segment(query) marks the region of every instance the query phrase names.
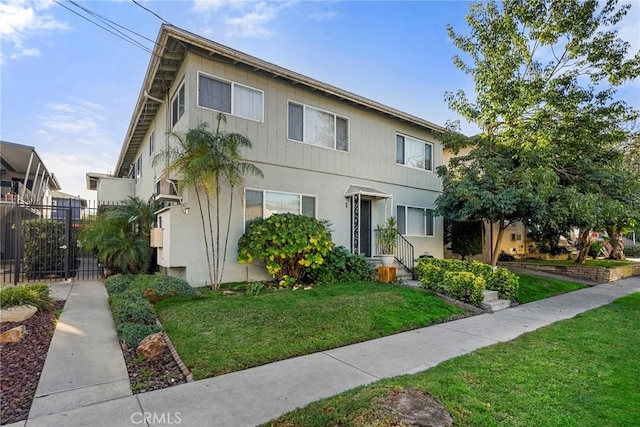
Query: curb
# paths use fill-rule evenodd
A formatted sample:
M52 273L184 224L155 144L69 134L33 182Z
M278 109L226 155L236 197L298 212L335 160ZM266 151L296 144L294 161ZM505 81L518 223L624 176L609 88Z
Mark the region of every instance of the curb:
M176 362L186 379L187 383L194 382L193 375L186 366L181 359L171 341L169 337L163 329L162 333L165 343L169 349L174 360ZM156 318L156 324L162 327L162 324Z

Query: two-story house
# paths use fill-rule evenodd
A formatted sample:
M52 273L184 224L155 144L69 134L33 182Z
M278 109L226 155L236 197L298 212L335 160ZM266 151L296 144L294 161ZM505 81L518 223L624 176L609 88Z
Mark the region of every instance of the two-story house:
M330 221L334 243L367 256L376 256L373 229L390 216L396 216L401 235L414 246L415 257L426 252L437 257L443 257L442 220L433 215L434 203L442 188L435 169L443 160L443 150L438 138L444 129L435 124L230 48L170 25L162 25L113 176L86 174L90 188L110 190L109 200L115 197L114 189L130 189L119 193L120 200L134 194L145 200L153 195L169 204L157 214L162 234L157 261L167 274L181 276L194 285L204 284L208 278L204 252L204 240L194 192L180 187L180 175L165 176L165 165L152 162L155 156L176 142L170 133L181 133L206 121L215 130L217 113L222 112L228 117L224 130L243 134L252 141L254 147L244 153L245 158L260 168L264 178L248 176L233 208L229 251L224 281L258 280L265 276L264 267L240 265L236 261L237 243L249 221L279 212L292 212Z

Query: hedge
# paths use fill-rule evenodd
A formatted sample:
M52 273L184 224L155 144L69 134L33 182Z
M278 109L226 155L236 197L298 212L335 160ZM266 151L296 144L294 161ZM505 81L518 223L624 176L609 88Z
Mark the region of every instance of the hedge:
M176 296L184 296L199 297L199 292L183 280L159 274L151 275L131 275L122 274L111 276L104 281L109 296L109 300L115 324L122 340L130 347L136 347L146 336L163 330L156 323L156 314L153 304L161 299Z
M482 295L482 291L477 292L481 284L467 274L463 275L452 275L447 273L456 272L464 272L472 274L475 278L481 278L485 289L497 291L500 298L515 301L518 293L518 277L506 269L501 267L494 268L489 265L475 261L469 262L451 259L442 259L422 258L416 267L416 274L422 286L431 291L444 294L468 303L481 307L482 299L477 296Z

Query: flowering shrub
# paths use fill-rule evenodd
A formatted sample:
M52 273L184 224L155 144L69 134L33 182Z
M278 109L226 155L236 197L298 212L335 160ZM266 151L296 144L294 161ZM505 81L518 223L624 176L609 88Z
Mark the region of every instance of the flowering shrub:
M463 284L457 283L453 285L456 289L452 291L450 282L454 276L447 276L447 272L469 272L475 276L483 279L483 287L490 290L498 291L500 298L515 301L518 293L518 277L503 267L494 268L487 264L475 261L469 262L459 260L422 258L416 267L416 274L422 286L431 291L445 294L456 298L451 292L458 292L460 287L470 291L471 286L468 282ZM472 299L476 299L475 295L464 290L463 295L473 295ZM455 277L456 281L463 280L459 277ZM464 281L472 280L465 276ZM472 301L461 300L477 305Z
M333 243L325 224L321 221L310 217L286 213L272 215L268 218L256 221L250 224L246 232L240 239L238 245L238 260L240 264L251 263L257 260L264 262L268 273L278 281L281 286L291 286L298 280L305 276L306 272L317 268L324 263L325 256L333 249Z

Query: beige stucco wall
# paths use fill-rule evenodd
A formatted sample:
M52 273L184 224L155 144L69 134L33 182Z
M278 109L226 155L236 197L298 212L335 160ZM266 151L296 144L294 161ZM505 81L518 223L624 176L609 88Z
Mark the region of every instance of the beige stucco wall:
M443 162L442 147L429 130L360 108L276 79L189 54L178 73L176 83L170 88L168 100L161 106L138 152L142 159L142 176L135 181L135 194L145 200L155 192L155 183L164 173L163 162L152 166L152 158L169 144L175 144L177 140L166 136L169 131L180 133L203 122L208 122L214 130L217 112L196 106L198 71L264 91L264 122L259 122L227 115L226 131L242 133L253 142L253 149L246 151L245 157L263 170L264 179L249 177L245 183L248 188L315 195L318 218L332 221L334 243L350 248L351 240L350 204L344 193L349 184L370 186L393 195L392 199L373 201L372 206L372 226L384 221L387 212L395 215L397 204L433 209L442 184L434 169ZM180 275L195 285L203 285L208 279L202 227L193 188L183 195L184 207L175 206L161 213L165 229L163 248L157 252L159 264L169 273ZM288 99L331 112L349 119L349 152L343 152L287 140ZM235 196L224 281L260 280L266 278L263 267L237 265L236 243L244 231L244 191L239 187ZM418 170L395 163L396 132L433 143L433 171ZM435 236L407 238L415 245L415 257L427 252L437 257L443 257L442 218L435 218ZM186 101L185 113L173 129L167 129L167 113L170 109L171 101L184 77ZM149 135L155 129L155 153L149 156ZM226 193L221 204L225 213L229 198ZM185 213L184 206L189 206L189 214Z
M133 179L123 178L105 178L98 179L97 190L97 200L98 204L111 204L120 202L127 199L128 196L135 196L135 182Z

